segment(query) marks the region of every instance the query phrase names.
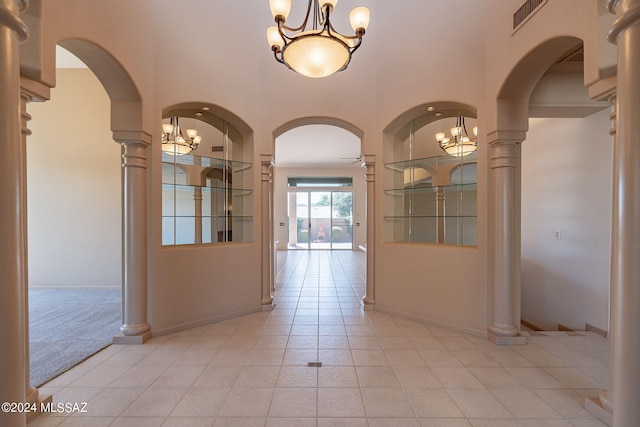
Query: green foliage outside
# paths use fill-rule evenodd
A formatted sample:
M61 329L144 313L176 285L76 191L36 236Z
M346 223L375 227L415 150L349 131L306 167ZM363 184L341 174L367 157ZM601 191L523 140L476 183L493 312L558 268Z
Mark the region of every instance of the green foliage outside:
M333 226L331 231L331 235L332 241L336 242L341 240L343 235L343 231L341 227L337 226Z

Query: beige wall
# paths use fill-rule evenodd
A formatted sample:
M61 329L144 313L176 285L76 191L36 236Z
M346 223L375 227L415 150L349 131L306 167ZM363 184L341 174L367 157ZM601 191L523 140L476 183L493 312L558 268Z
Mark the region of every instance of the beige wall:
M611 221L612 158L613 142L608 132L610 125L608 109L582 119L532 119L526 141L522 144L522 318L546 330L556 330L559 323L581 331L587 323L608 331L609 276Z
M29 104L28 111L33 117L29 125L32 132L27 141L29 255L29 281L31 287L121 287L121 172L120 146L113 141L109 127L110 103L104 90L94 75L88 69L59 69L57 76L57 87L51 91L51 101Z

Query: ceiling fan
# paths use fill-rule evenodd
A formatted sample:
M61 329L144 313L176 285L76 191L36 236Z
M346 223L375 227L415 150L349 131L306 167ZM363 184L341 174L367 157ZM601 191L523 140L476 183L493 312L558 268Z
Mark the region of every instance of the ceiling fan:
M362 161L362 155L357 156L359 157L353 157L339 158L342 160L353 160L353 161L349 163L352 164L358 163Z

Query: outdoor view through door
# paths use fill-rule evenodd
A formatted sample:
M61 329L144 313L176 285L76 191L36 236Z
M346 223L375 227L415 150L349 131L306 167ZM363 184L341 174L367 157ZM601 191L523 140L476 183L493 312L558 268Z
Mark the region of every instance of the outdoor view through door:
M309 179L289 178L289 188L296 186L297 190L290 190L288 194L288 241L290 249L342 249L351 250L353 246L353 195L350 178L325 178L320 181ZM309 186L318 187L333 187L340 186L340 190L329 190L325 189L309 190Z

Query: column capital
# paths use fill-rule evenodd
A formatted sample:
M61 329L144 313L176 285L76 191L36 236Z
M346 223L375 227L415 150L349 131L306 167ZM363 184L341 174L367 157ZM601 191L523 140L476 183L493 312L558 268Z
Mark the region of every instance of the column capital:
M21 75L20 78L20 89L23 96L27 95L30 97L29 101L46 101L50 99L51 88L43 83Z
M365 176L365 183L375 183L375 155L367 154L363 156L361 166L366 169Z
M261 165L264 167L268 167L270 168L274 166L274 159L273 155L269 154L261 154Z
M150 145L152 141L152 136L144 131L113 131L113 140L122 145L136 145L138 144L146 146Z
M12 30L17 36L19 42L23 42L27 40L29 35L27 25L19 18L18 14L27 9L28 4L28 0L17 0L15 5L19 6L14 10L8 6L0 4L0 25L5 26Z
M507 144L511 144L515 145L520 143L526 139L526 131L516 130L495 130L487 135L487 142L490 146L497 145Z
M625 10L624 7L620 8L620 0L609 0L608 8L610 12L617 13L619 8L622 14L613 24L607 35L607 39L610 43L617 44L618 37L626 30L630 27L640 22L640 3L630 7Z
M490 144L491 149L490 152L490 169L505 168L514 168L516 165L516 161L515 146L519 143L514 141L497 141Z
M272 182L272 169L274 165L273 155L269 154L261 154L261 179L263 183L268 183Z

